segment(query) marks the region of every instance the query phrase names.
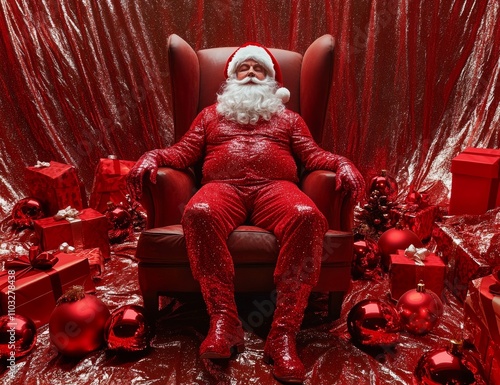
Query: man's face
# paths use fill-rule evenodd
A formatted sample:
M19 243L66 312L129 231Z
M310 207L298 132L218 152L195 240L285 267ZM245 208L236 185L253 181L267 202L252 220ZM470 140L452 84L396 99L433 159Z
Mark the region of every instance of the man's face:
M236 72L236 76L237 80L242 80L248 77L254 77L259 80L265 80L267 73L264 67L259 63L251 59L250 59L243 62L237 67Z

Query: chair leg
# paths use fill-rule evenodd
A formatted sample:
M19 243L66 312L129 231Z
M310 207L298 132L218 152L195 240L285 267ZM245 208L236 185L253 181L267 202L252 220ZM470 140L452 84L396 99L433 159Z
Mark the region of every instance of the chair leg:
M329 292L328 299L328 317L329 321L333 321L339 318L340 318L342 305L344 297L344 292L342 291L336 291L332 292Z
M143 293L143 299L144 307L146 314L146 316L153 324L154 322L158 316L159 310L158 311L159 304L158 299L158 295L155 291L154 294L148 293Z

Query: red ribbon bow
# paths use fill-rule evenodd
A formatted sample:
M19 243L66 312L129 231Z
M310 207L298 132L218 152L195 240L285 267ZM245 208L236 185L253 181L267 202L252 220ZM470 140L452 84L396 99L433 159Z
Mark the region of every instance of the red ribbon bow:
M20 269L27 269L28 271L33 269L40 270L49 270L58 262L58 258L53 254L49 252L42 252L33 258L29 258L26 256L22 256L12 259L5 261L5 270L11 269L15 270Z

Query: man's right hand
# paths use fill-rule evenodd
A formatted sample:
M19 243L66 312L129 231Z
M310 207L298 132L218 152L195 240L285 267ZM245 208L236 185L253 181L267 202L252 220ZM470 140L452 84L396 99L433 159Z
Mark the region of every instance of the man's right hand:
M159 165L159 161L158 150L153 150L145 153L141 157L130 170L126 178L127 184L127 188L132 199L138 201L139 201L142 195L142 185L144 176L148 171L150 174L149 178L152 183L156 183L156 177Z

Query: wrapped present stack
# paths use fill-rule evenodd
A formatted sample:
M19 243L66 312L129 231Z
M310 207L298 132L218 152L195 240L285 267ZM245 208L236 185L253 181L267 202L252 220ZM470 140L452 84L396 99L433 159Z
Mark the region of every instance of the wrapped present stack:
M465 338L473 343L479 353L485 369L486 374L489 380L489 384L500 385L500 283L497 276L489 275L475 280L470 283L468 293L464 305L464 334Z
M30 254L6 261L6 270L1 273L0 278L0 304L1 314L7 314L9 301L9 281L15 281L15 289L16 313L32 319L37 327L47 324L58 299L66 290L75 285L83 286L86 292L95 292L95 287L90 274L90 266L86 257L72 255L61 252L53 253L41 252L37 245L30 248ZM13 271L15 278L10 278Z
M445 284L461 301L465 300L469 284L473 280L490 274L493 267L500 264L500 230L498 226L498 218L500 218L500 207L481 215L473 215L453 216L446 218L435 224L433 231L433 238L436 243L436 252L443 260L446 266Z
M38 162L37 165L26 168L26 180L31 196L38 199L42 202L46 215L54 215L60 210L70 206L80 210L86 207L85 195L83 186L78 177L75 167L70 165L52 161L50 162Z
M135 163L134 161L120 160L111 154L108 158L101 158L96 168L91 195L88 206L104 214L108 207L108 202L118 205L121 203L127 203L126 194L127 194L126 183L126 176Z

